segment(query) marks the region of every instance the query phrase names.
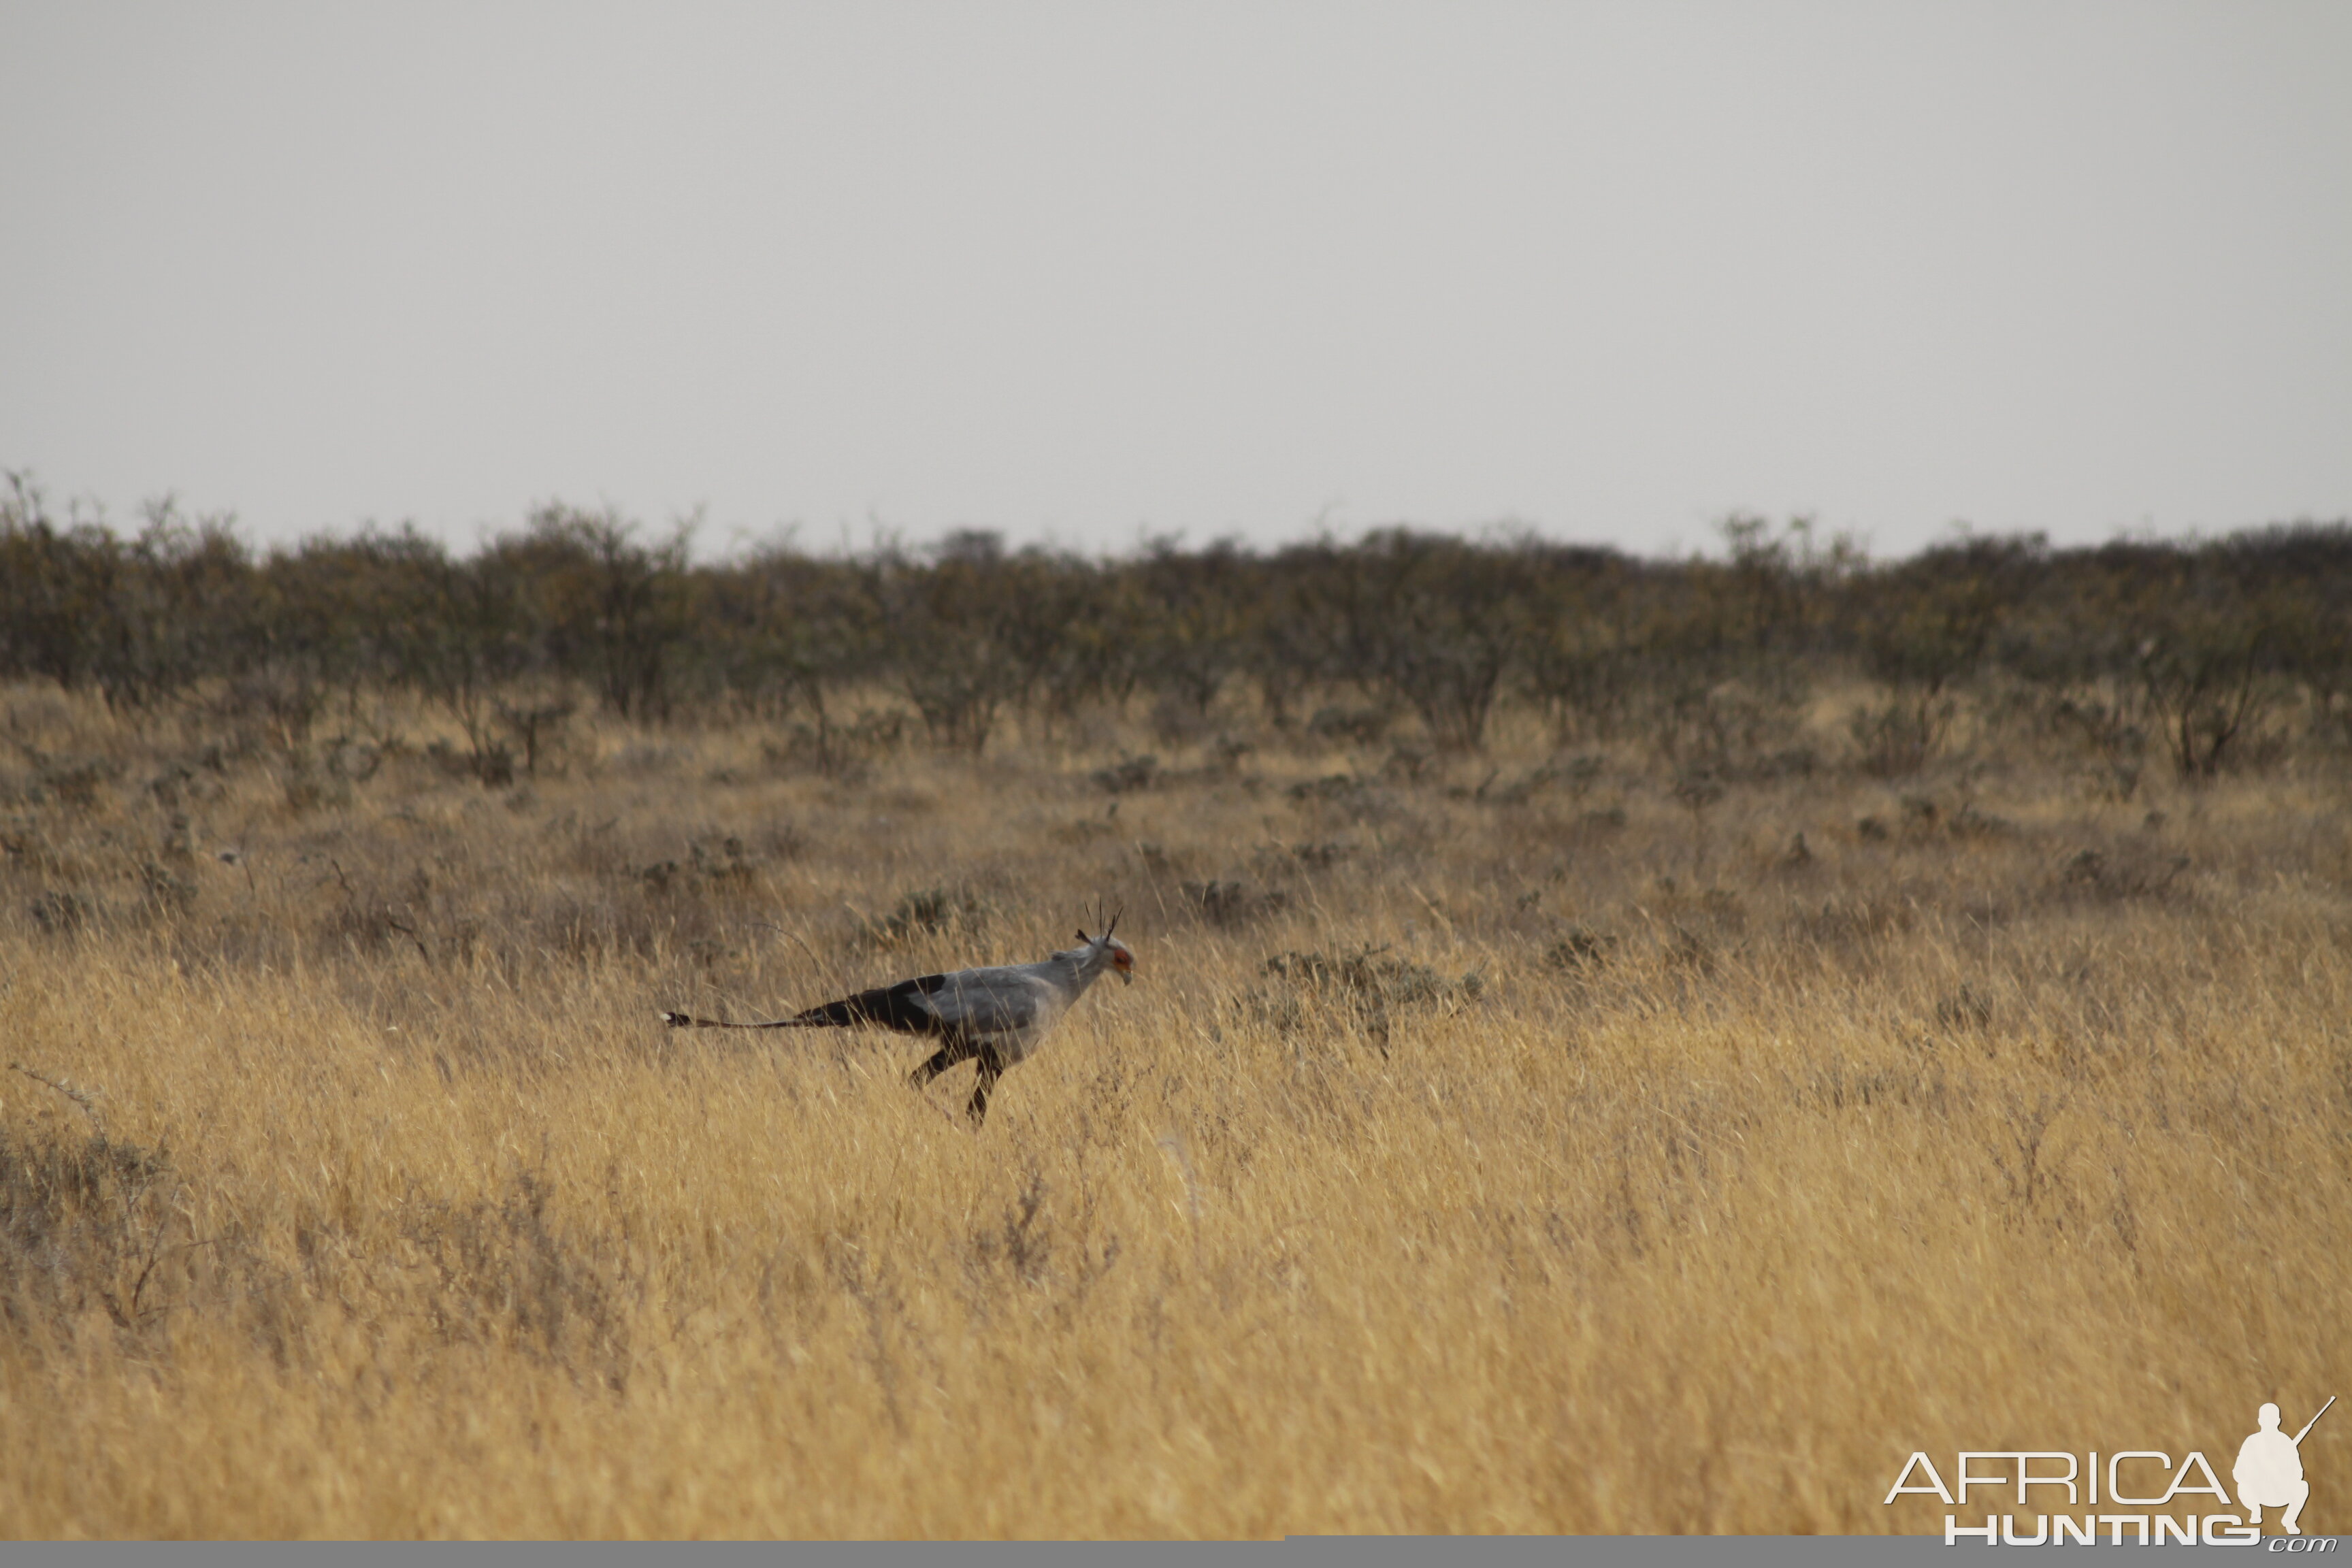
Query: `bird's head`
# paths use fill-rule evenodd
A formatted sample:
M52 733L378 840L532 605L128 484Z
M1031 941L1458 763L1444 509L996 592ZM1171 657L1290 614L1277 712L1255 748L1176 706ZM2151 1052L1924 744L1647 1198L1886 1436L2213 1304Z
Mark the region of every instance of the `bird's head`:
M1090 956L1095 963L1105 964L1125 984L1131 984L1134 977L1135 961L1131 950L1113 934L1118 916L1115 912L1105 924L1101 935L1090 938L1082 928L1077 933L1078 940L1091 950Z

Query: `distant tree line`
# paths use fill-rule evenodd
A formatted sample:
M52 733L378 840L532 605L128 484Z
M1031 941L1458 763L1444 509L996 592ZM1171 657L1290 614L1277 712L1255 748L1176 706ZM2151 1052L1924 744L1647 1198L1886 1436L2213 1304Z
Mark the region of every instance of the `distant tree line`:
M1171 732L1204 734L1244 694L1266 724L1369 737L1409 715L1441 751L1482 748L1499 704L1539 710L1562 745L1640 739L1678 767L1735 774L1775 766L1795 713L1825 679L1866 676L1880 696L1853 723L1866 765L1901 774L1936 755L1967 693L2023 692L2037 723L2070 731L2125 769L2150 752L2193 779L2231 764L2252 733L2284 711L2337 744L2352 739L2352 524L2297 524L2208 541L2054 549L2040 537L1958 538L1903 560L1878 562L1799 522L1729 520L1723 557L1659 561L1527 537L1475 541L1400 528L1267 550L1158 544L1123 560L1005 548L998 535L967 531L931 549L823 557L776 546L720 564L694 564L681 535L656 539L614 513L550 505L467 557L406 529L256 552L226 524L152 503L133 532L54 510L27 477L12 473L0 503L0 679L44 678L129 711L200 699L262 716L297 740L331 706L384 688L411 691L447 710L479 758L529 752L581 701L645 723L752 719L789 727L819 761L856 740L869 694L887 690L935 744L980 752L1010 712L1049 732L1097 704L1143 701Z

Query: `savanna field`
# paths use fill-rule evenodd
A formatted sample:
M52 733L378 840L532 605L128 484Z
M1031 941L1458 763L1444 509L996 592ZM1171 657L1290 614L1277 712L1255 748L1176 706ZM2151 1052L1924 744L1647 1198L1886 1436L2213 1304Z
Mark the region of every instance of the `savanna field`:
M0 892L0 1532L11 1536L1264 1536L1295 1532L1885 1531L1940 1529L1941 1503L1879 1501L1913 1449L2200 1447L2221 1469L2260 1398L2301 1416L2352 1380L2342 1314L2352 1271L2352 840L2338 762L2135 776L1966 704L1934 759L1895 779L1852 764L1861 688L1817 692L1771 767L1727 777L1666 768L1634 738L1576 750L1507 707L1475 752L1429 746L1411 721L1274 725L1236 701L1190 731L1109 704L1060 727L1003 723L977 756L865 726L817 756L770 726L556 716L510 777L484 781L434 709L356 694L291 741L194 703L134 712L27 681L0 694L10 750ZM1097 900L1121 909L1139 983L1098 985L968 1130L968 1066L918 1094L904 1079L925 1047L880 1033L666 1031L659 1008L754 1019L901 976L1066 947ZM2352 1427L2321 1425L2303 1447L2317 1531L2352 1506Z
M2295 1427L2352 1377L2343 1329L2352 1196L2352 526L2079 549L1962 536L1901 562L1735 517L1720 554L1657 562L1534 538L1415 534L1080 559L977 534L825 557L779 545L703 564L618 516L550 506L465 558L406 530L260 551L161 501L131 535L9 473L0 511L0 1537L1244 1537L1325 1532L1937 1531L1948 1508L1928 1493L1882 1502L1916 1451L1952 1479L1960 1450L2202 1452L2223 1478L2263 1400ZM1116 910L1138 981L1097 985L968 1125L971 1066L910 1088L928 1043L877 1032L670 1030L662 1011L753 1021L916 974L1045 956ZM2302 1446L2315 1534L2352 1521L2352 1417L2333 1414Z

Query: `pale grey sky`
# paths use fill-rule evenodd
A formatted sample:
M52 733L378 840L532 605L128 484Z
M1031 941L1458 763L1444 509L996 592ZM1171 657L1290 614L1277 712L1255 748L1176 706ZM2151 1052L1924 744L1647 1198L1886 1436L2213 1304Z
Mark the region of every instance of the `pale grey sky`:
M409 519L463 545L546 498L615 505L655 524L701 503L706 552L795 522L811 545L980 525L1088 549L1129 547L1143 531L1277 539L1393 521L1466 529L1503 521L1646 552L1700 543L1727 511L1809 512L1897 553L1967 522L2080 540L2352 514L2352 4L2221 3L1443 5L110 5L0 3L0 462L128 515L167 489L267 540Z

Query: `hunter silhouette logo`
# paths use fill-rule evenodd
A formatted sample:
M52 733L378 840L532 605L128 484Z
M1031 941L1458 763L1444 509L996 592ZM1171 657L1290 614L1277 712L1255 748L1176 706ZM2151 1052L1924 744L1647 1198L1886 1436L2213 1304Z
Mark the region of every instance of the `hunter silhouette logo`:
M1907 1492L1933 1496L1948 1507L1968 1509L1971 1489L2014 1489L2014 1505L2022 1510L2045 1498L2032 1489L2063 1488L2065 1510L2089 1506L2092 1512L2036 1513L2033 1535L2018 1533L2019 1514L1986 1514L1982 1525L1962 1524L1958 1512L1945 1515L1945 1544L1972 1539L1991 1545L2094 1544L2108 1531L2112 1543L2253 1546L2263 1540L2263 1510L2278 1510L2276 1527L2287 1539L2303 1536L2300 1517L2311 1491L2304 1472L2302 1444L2336 1400L2333 1394L2292 1436L2283 1430L2279 1405L2264 1402L2256 1412L2257 1430L2243 1438L2231 1472L2239 1512L2202 1512L2196 1500L2210 1497L2201 1509L2231 1509L2231 1498L2202 1452L2190 1451L2175 1466L2170 1455L2152 1450L2126 1450L2082 1455L2050 1450L1960 1451L1949 1488L1926 1452L1913 1453L1883 1501L1889 1506ZM2333 1540L2276 1539L2270 1549L2295 1552L2331 1550ZM2101 1507L2135 1511L2100 1512Z
M2300 1443L2336 1399L2334 1394L2292 1439L2280 1431L2280 1408L2273 1403L2261 1405L2257 1417L2259 1429L2247 1436L2240 1449L2232 1473L2250 1525L2260 1526L2264 1506L2284 1509L2279 1523L2287 1535L2303 1534L2297 1521L2310 1491L2301 1464Z

